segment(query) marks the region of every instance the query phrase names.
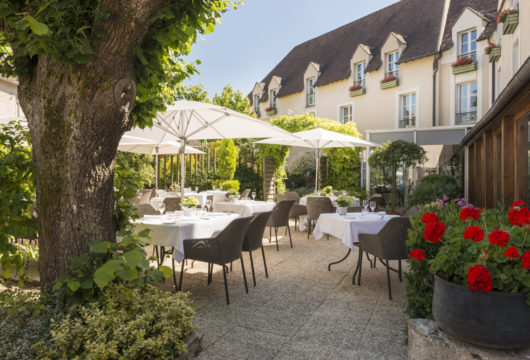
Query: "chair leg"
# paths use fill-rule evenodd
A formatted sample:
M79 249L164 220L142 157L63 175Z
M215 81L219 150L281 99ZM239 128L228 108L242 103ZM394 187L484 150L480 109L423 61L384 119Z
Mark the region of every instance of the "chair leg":
M256 286L256 282L254 266L253 262L252 251L249 251L249 255L250 259L252 274L253 282L254 286Z
M233 270L233 265L231 261L230 263L230 272L234 271Z
M295 224L295 232L297 229L297 221L298 217L296 217L294 218Z
M392 300L391 287L390 279L390 275L389 260L388 261L387 259L386 264L387 279L388 287L389 299Z
M175 261L173 257L172 258L172 264L173 276L173 280L175 288L175 292L177 292L179 289L177 284L175 268Z
M290 243L290 247L293 248L293 246L291 234L289 225L287 225L287 229L289 236Z
M286 228L284 236L285 235L287 235L287 230Z
M311 227L311 220L308 219L307 221L308 229L307 239L311 238L310 237Z
M279 251L278 236L278 230L276 226L275 228L275 233L276 243L277 251Z
M246 293L248 293L248 286L247 282L245 268L244 266L243 253L240 258L242 270L242 274L243 276L244 282Z
M225 292L226 297L227 305L229 305L229 296L228 289L227 280L226 271L227 273L226 267L227 266L223 265L223 276L224 280Z
M269 230L269 243L273 242L272 241L272 228L270 225Z
M213 264L212 263L208 263L208 283L209 285L212 281L213 268Z
M359 287L361 282L362 264L362 254L363 252L360 246L359 247L359 254L357 268L355 272L356 274L358 270L358 275L357 284ZM353 284L354 284L355 279L355 275L354 273Z
M179 285L179 290L182 291L182 288L183 276L185 263L183 259L181 266L180 280Z
M329 242L329 234L327 234L327 239Z
M404 281L402 279L402 261L400 260L398 260L398 270L399 280L400 282Z
M266 261L264 250L263 246L261 246L262 253L264 265L265 273L267 279L268 277L268 273Z

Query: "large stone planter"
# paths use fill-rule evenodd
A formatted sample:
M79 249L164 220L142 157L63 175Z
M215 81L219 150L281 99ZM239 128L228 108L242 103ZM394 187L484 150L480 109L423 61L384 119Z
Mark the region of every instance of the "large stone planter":
M509 14L507 15L505 20L503 23L503 34L505 35L514 33L518 25L519 21L519 13L512 13L514 14Z
M526 347L530 342L530 306L525 304L526 296L521 293L512 293L493 291L487 293L480 291L471 291L467 286L456 284L435 276L432 312L437 325L447 333L462 341L481 346L499 349L516 349Z
M366 89L364 88L360 88L360 89L349 91L349 95L350 97L354 97L362 95L366 93Z
M385 89L395 87L399 85L399 80L397 79L389 81L383 82L380 83L380 85L381 89Z
M499 60L501 56L501 47L499 46L494 46L496 47L492 47L489 53L489 62L495 62Z
M468 72L476 70L477 66L477 64L478 63L474 62L473 63L465 65L456 66L452 68L452 71L454 75Z

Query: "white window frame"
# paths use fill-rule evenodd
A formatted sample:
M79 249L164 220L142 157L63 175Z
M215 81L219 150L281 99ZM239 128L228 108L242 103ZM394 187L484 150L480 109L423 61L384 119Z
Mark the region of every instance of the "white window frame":
M362 88L365 88L366 84L366 72L365 74L366 66L366 62L365 61L354 64L354 85L361 85Z
M388 76L393 76L391 75L398 77L399 71L399 64L396 63L399 61L399 55L400 57L399 51L392 51L394 52L390 52L385 55L386 64L385 69L385 77Z
M457 84L456 93L456 99L455 124L459 125L478 121L478 102L479 98L478 93L478 85L477 81L468 81L470 82L465 82ZM477 104L475 108L475 120L466 122L458 122L458 115L464 113L472 113L471 98L472 100L471 89L472 84L475 84L476 90L476 100ZM460 106L461 104L461 89L464 85L468 87L467 92L468 92L466 96L467 100L466 109L467 111L463 112Z
M345 124L351 122L353 122L353 108L351 104L350 105L346 105L342 106L339 107L339 121L341 124ZM346 110L346 108L348 113L347 115L347 119L345 119L344 114L345 114L344 110Z
M307 107L311 106L315 106L315 100L316 88L315 90L316 77L311 77L306 79L306 105Z
M259 99L259 95L255 94L254 97L254 112L256 112L258 114L260 111Z
M342 119L342 108L346 107L350 107L351 111L351 116L350 114L351 122L354 122L355 120L355 106L354 102L345 102L343 103L339 103L335 106L337 106L337 115L336 119L339 123L343 124Z
M276 89L272 89L270 90L269 99L269 105L272 107L276 108L277 106L276 98L277 92L277 90Z
M395 128L398 129L400 128L401 110L401 96L410 94L415 93L416 95L416 115L415 128L419 128L421 119L421 93L419 87L415 87L413 88L405 89L401 91L396 92L394 101L395 107L394 113L395 115Z
M417 96L415 92L408 92L410 93L401 94L399 97L399 121L398 128L413 128L417 127L418 123L418 119L417 112L418 107ZM414 118L413 122L414 122L413 126L409 126L403 127L399 125L405 120L404 113L404 109L408 106L410 114L414 108L414 112L413 114ZM412 115L408 115L410 116L406 119L408 124L412 121ZM407 104L404 108L403 103L403 99L409 99ZM414 100L414 103L411 101Z
M477 59L477 28L472 28L458 33L458 54L457 59L465 56L472 58L475 62ZM469 47L465 53L463 50L464 43ZM467 34L467 40L464 42L463 37ZM472 38L473 34L475 38L473 43ZM476 49L472 49L474 43Z

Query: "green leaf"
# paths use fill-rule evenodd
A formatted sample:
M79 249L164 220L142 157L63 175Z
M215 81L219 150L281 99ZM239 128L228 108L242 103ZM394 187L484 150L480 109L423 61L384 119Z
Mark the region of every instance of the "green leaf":
M47 25L39 22L34 18L28 15L23 18L28 22L30 29L37 35L44 35L48 33L49 29Z
M124 262L127 266L131 268L135 268L144 258L139 248L135 248L135 249L129 251L123 254L123 258Z
M80 287L80 282L76 280L71 281L67 282L67 285L72 292L76 292Z
M101 290L117 277L113 274L118 270L118 264L116 260L109 260L102 266L95 271L94 276L94 281Z
M8 277L9 279L10 274L10 270L8 269L4 269L3 272L3 277L7 279Z
M118 269L117 276L126 281L132 281L138 278L138 272L136 269L132 268L124 268L119 270Z
M108 250L112 244L111 242L107 241L95 241L97 242L92 242L90 245L90 251L93 253L98 254L102 254L107 253Z
M170 267L166 266L160 266L158 270L162 272L165 278L168 278L172 276L173 275L173 271Z

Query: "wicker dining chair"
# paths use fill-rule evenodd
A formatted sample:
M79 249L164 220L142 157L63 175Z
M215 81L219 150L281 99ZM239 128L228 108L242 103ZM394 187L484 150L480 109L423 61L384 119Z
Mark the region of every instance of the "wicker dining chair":
M384 207L385 205L385 201L384 197L380 194L373 194L369 199L369 204L371 201L375 201L376 203L376 211Z
M179 289L182 290L182 284L185 261L187 259L205 262L209 264L209 282L211 277L210 264L216 264L222 266L223 272L225 291L227 304L229 304L229 297L227 279L227 264L240 258L242 268L242 272L246 291L248 294L248 287L242 254L242 247L244 238L250 223L253 217L241 217L235 219L215 237L198 239L188 239L183 241L184 253L185 258L182 262L180 276Z
M417 216L420 210L418 206L415 205L411 207L403 214L403 216L408 217L413 217Z
M390 277L390 270L397 272L399 277L399 281L402 282L402 265L401 260L408 258L406 243L408 234L408 230L411 226L410 221L408 217L396 217L389 220L377 234L359 234L359 252L358 263L352 281L355 282L355 277L358 271L358 284L360 287L362 267L362 256L363 252L374 255L376 262L378 257L386 267L389 299L392 299ZM392 268L388 265L390 260L398 260L398 270Z
M266 225L273 211L267 211L269 212L256 213L249 226L245 235L242 248L242 252L248 252L249 254L251 266L253 281L254 286L256 286L256 282L254 264L253 262L252 251L261 248L262 253L265 272L265 275L268 279L268 272L266 262L265 254L263 246L263 237Z
M299 219L300 215L301 216L307 215L307 210L306 206L302 205L299 204L300 199L300 195L296 192L292 191L291 192L287 192L283 194L283 200L295 200L295 202L291 208L289 215L290 218L294 218L295 222L295 231L297 228L297 223Z
M307 197L307 211L308 233L308 239L309 239L311 231L312 222L318 220L320 214L325 213L336 213L336 208L334 207L330 198L322 196L323 197Z
M272 228L274 227L275 231L276 243L277 250L279 251L278 236L278 227L286 227L289 235L291 249L293 247L291 234L289 224L289 216L290 210L293 205L295 201L293 200L282 200L277 203L268 220L267 225L269 228L269 240L273 239L272 238Z
M166 213L168 211L180 211L181 209L181 204L180 206L181 201L181 197L166 197L164 200L165 209Z
M248 199L251 191L251 189L245 189L240 195L239 199L241 200L246 199Z

